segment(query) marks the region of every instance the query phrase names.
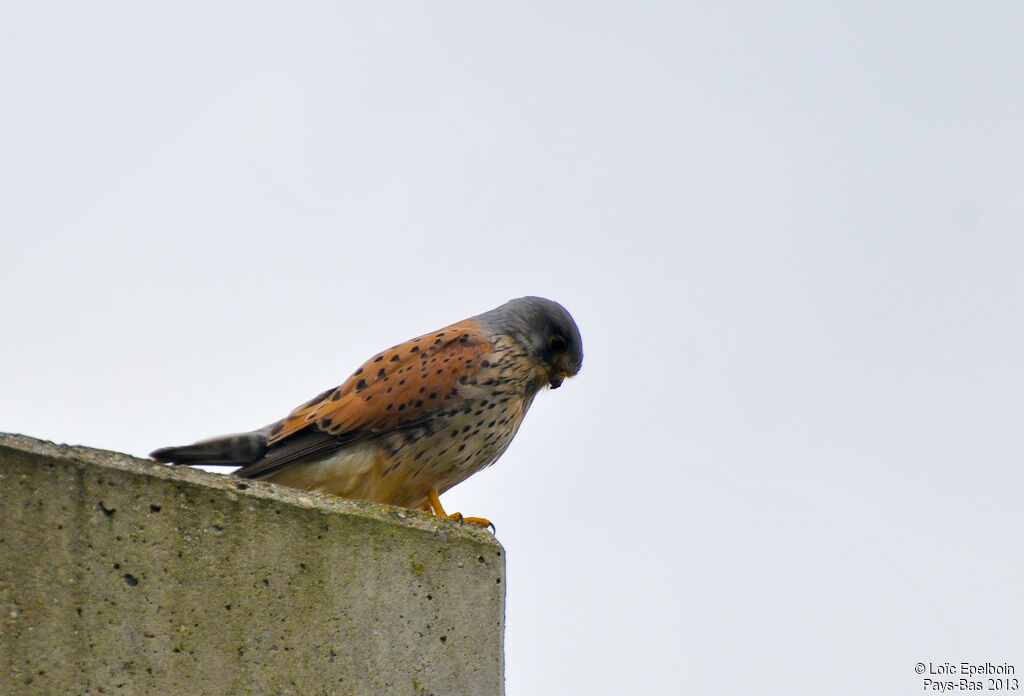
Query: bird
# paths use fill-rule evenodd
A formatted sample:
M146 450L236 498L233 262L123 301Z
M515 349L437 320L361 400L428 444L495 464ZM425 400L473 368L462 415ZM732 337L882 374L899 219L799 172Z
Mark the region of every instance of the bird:
M536 395L544 388L556 389L581 370L583 353L581 336L576 322L562 305L544 298L530 296L514 299L498 307L379 352L356 369L341 385L327 390L293 410L287 417L255 431L212 438L191 445L159 448L149 455L158 462L176 465L237 466L234 476L277 483L295 488L431 512L439 516L490 526L489 519L445 513L439 495L496 461L511 443Z

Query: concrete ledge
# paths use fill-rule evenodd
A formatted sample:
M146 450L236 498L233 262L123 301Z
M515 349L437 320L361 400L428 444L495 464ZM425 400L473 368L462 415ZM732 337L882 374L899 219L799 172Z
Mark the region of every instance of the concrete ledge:
M0 435L0 694L434 694L497 695L503 692L504 551L487 531L403 509L350 501L183 468L175 469L113 452L55 445L22 436Z

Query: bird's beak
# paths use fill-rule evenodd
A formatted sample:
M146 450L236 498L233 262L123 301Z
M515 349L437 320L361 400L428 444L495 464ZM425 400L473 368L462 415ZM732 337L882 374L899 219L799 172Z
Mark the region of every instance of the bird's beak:
M549 384L551 389L556 389L560 387L565 378L572 375L565 369L557 369L549 372Z

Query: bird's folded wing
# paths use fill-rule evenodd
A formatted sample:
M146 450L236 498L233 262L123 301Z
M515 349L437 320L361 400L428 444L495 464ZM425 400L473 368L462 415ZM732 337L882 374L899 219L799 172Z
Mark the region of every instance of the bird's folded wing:
M235 473L249 478L265 475L291 462L323 455L353 442L382 433L420 425L439 411L462 408L466 400L464 394L473 391L473 377L495 349L474 320L465 320L436 332L416 338L380 353L365 363L339 387L325 392L294 410L289 416L269 427L266 455Z

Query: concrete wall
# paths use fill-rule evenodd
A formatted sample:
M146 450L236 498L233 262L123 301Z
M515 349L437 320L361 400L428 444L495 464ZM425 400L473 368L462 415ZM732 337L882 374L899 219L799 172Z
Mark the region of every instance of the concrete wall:
M503 693L504 551L487 531L416 512L345 500L183 468L175 469L116 453L56 445L21 436L0 434L0 694L436 694L495 695Z

